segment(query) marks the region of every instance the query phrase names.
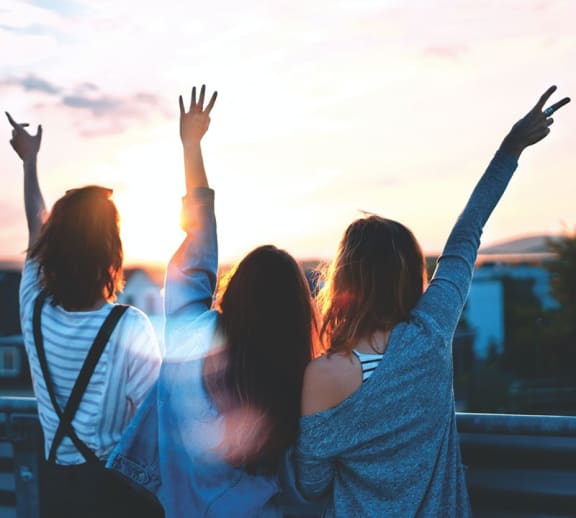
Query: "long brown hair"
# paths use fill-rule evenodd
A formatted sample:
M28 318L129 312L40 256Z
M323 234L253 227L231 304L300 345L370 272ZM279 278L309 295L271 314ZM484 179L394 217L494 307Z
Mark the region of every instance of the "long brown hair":
M312 357L313 339L316 324L309 287L301 268L290 254L271 245L257 247L243 259L224 281L217 302L217 308L220 313L220 331L224 345L220 354L206 359L204 370L204 381L208 391L225 420L224 456L232 464L245 466L248 470L275 470L285 449L295 442L298 429L302 382L305 369Z
M327 271L325 284L318 296L322 318L320 336L330 352L350 352L360 338L370 338L377 330L388 331L397 323L406 319L422 294L426 280L425 260L419 244L410 230L398 222L372 215L354 221L346 230L339 245L337 254Z
M41 229L39 237L31 247L29 256L38 262L42 286L52 298L52 302L67 309L82 309L92 307L99 299L113 300L118 290L122 288L122 269L123 253L119 230L119 215L114 204L110 199L112 190L97 186L88 186L82 188L70 190L54 204L51 213Z

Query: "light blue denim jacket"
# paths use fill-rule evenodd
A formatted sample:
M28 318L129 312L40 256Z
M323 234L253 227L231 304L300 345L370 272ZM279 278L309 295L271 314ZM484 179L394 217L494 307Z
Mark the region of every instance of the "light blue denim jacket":
M183 199L182 225L187 235L169 263L165 287L165 330L166 356L158 380L109 459L108 466L123 473L157 495L165 509L167 517L257 517L274 518L282 516L281 501L299 501L294 482L291 464L286 462L278 476L253 475L224 461L215 450L222 438L222 420L207 394L202 379L202 360L214 345L217 326L218 314L210 309L216 284L218 261L216 223L214 213L214 192L207 188L201 188Z

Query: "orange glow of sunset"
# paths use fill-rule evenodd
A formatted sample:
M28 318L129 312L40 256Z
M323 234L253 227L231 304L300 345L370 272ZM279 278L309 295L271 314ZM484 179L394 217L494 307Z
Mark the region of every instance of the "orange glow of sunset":
M232 262L257 244L274 243L301 258L331 258L344 227L364 210L398 220L411 227L427 252L439 252L468 195L508 130L552 83L559 85L554 101L566 95L576 99L576 40L573 27L576 5L572 0L509 0L505 2L402 0L325 0L281 2L231 1L198 5L168 0L161 6L128 0L7 1L2 8L0 48L19 50L5 54L0 71L1 108L10 111L17 121L43 125L44 133L39 159L39 180L49 206L70 187L95 183L111 187L122 218L121 227L127 263L166 262L184 236L179 227L180 200L184 192L182 155L178 134L178 94L187 97L193 84L220 92L202 148L210 184L215 190L221 261ZM483 244L527 234L553 234L576 225L574 135L576 131L576 106L574 102L556 114L551 136L521 157L519 169L486 228ZM0 182L0 258L22 258L27 239L22 197L21 164L8 143L11 133L7 121L0 125Z

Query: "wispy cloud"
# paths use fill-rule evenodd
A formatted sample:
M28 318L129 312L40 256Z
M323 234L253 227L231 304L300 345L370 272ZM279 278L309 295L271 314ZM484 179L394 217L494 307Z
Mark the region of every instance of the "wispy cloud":
M62 104L68 107L90 111L94 116L104 116L104 115L117 113L122 110L122 105L121 100L101 95L94 98L78 95L64 95L61 100Z
M29 75L21 78L8 78L0 81L0 88L12 86L19 87L26 91L31 92L36 91L51 95L56 95L60 93L61 89L43 79L33 75Z
M24 36L51 35L55 35L55 31L45 26L38 24L31 24L19 26L16 25L0 24L0 30L6 31Z
M53 12L63 16L78 16L86 13L86 7L82 3L72 0L31 0L31 4L42 9Z
M89 114L93 117L89 119L84 118L77 123L78 130L84 136L88 137L106 134L113 134L122 132L127 125L135 121L143 121L151 118L151 109L153 109L153 116L169 117L170 112L165 106L164 100L155 94L148 92L138 92L125 96L118 96L106 93L93 83L86 82L80 83L69 88L65 88L35 75L29 75L22 77L13 77L0 80L0 91L4 88L19 88L27 92L39 93L53 100L52 104L57 104L78 114ZM44 107L48 104L44 99L38 106Z

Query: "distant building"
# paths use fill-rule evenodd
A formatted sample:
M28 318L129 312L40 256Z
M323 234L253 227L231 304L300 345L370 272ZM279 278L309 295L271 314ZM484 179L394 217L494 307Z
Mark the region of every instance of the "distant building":
M163 316L163 271L138 267L124 269L125 285L123 292L118 295L117 302L134 306L146 313L152 323L158 337L162 338Z
M473 347L475 355L478 359L487 359L492 351L499 354L503 353L504 339L504 306L503 287L500 279L477 277L478 269L472 283L464 314L469 326L475 331L475 335Z
M19 288L21 276L21 265L14 263L0 263L0 389L14 388L30 384L29 370L22 337L19 315Z
M125 282L125 286L123 292L118 295L118 302L120 303L132 305L141 310L149 316L162 314L163 309L162 284L158 284L151 274L145 268L128 268L124 270Z
M0 390L6 388L12 389L19 388L23 386L31 386L30 375L22 334L7 336L0 336Z
M4 267L0 266L0 336L17 335L21 333L19 314L19 297L18 297L21 274L20 269L12 266Z
M504 293L502 279L506 278L521 279L528 279L533 281L533 293L538 298L543 310L550 310L559 307L559 303L552 296L550 286L550 273L542 266L534 264L524 264L500 262L490 262L482 265L475 270L470 292L464 312L464 317L476 334L474 345L474 351L477 358L486 359L492 350L497 353L502 353L505 339L504 312Z

